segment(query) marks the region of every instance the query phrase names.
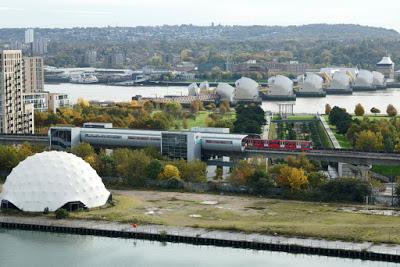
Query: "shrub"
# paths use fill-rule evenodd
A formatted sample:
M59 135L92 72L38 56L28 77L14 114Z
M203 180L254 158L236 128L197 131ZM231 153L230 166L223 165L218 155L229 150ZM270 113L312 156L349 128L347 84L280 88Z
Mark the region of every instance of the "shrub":
M393 117L397 115L397 111L395 107L393 105L389 104L387 107L386 113L387 111L388 116Z
M324 184L320 188L320 199L323 201L330 201L353 202L363 202L365 197L371 194L371 188L368 182L352 178L339 178L331 180Z
M356 105L355 108L354 112L356 116L362 116L366 113L365 112L364 108L360 103Z
M55 213L56 220L57 219L64 219L68 217L69 216L69 212L67 210L60 208L62 209L58 209Z

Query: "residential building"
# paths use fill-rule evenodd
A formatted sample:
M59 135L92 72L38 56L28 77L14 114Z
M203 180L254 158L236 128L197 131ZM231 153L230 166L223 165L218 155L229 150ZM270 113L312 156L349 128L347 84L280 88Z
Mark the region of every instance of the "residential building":
M43 92L44 90L44 67L43 58L41 57L25 57L23 58L24 76L24 87L25 85L24 92L27 93L36 93Z
M124 65L124 58L123 54L119 53L118 53L111 55L111 67L120 67Z
M89 50L85 52L84 63L90 66L95 65L97 62L97 51L93 50Z
M194 63L190 62L182 62L177 65L176 70L182 72L190 72L196 70L196 67Z
M32 54L35 55L43 55L47 53L47 45L48 41L47 40L43 38L38 38L40 39L34 40L32 50Z
M32 104L34 109L34 111L45 112L49 111L48 110L48 94L50 93L44 92L41 92L37 93L28 93L24 94L24 103L27 104Z
M25 43L28 44L33 43L34 41L34 30L32 29L27 29L25 32Z
M0 52L0 133L21 134L30 134L34 133L34 117L33 104L24 104L24 89L23 66L22 52L19 50L4 50Z
M48 93L48 110L55 113L59 108L66 108L71 106L70 103L69 99L67 94L55 93Z

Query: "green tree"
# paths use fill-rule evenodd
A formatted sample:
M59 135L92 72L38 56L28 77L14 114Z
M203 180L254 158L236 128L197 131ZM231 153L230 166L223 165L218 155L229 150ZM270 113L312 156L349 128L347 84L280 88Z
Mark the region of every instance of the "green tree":
M381 113L381 112L378 108L372 107L370 111L372 113L376 115L377 114Z
M157 179L162 172L163 172L164 168L164 167L161 161L157 160L158 159L152 159L146 169L146 171L148 178L153 179L153 180Z
M180 177L185 181L190 182L202 183L207 181L206 175L206 171L207 165L203 161L197 160L192 161L180 160L175 160L173 164L177 167L180 173Z
M116 170L118 175L123 178L126 183L133 186L144 186L147 177L147 173L146 171L151 159L143 150L132 150L124 148L122 149L117 149L113 151L112 156L113 159L116 164Z
M383 142L383 138L381 134L382 133L375 133L369 130L364 130L357 134L356 137L355 147L357 150L368 151L382 151L384 147Z

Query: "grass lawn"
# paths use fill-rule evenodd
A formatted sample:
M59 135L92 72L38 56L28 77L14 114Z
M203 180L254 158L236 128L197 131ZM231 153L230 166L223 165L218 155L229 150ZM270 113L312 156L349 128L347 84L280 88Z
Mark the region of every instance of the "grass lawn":
M377 165L373 165L372 167L372 171L385 176L392 177L400 177L400 166L391 166Z
M196 114L196 118L194 119L188 119L188 125L189 129L193 127L207 127L206 120L210 113L212 112L206 111L200 111ZM236 117L236 113L234 112L228 112L224 114L224 118L226 119L230 119L234 120Z
M358 116L354 116L353 114L352 118L355 119L363 120L363 118L367 118L371 120L389 120L394 117L390 117L386 115L370 115ZM398 115L397 118L399 117Z
M329 121L329 116L327 115L323 115L323 116L325 120L326 121L333 132L335 136L341 147L345 149L349 149L353 147L352 146L351 143L347 139L345 135L337 133L336 130L336 126L330 124Z
M188 123L189 129L193 127L206 127L206 119L210 113L211 112L205 111L199 111L196 115L196 119L188 119Z
M286 119L291 120L314 120L315 118L315 116L288 116L288 118Z
M71 218L103 220L131 223L148 224L158 224L165 225L198 227L210 229L231 230L295 236L345 240L350 241L366 241L396 243L400 244L400 217L377 215L369 215L339 210L340 207L348 207L351 205L311 203L307 202L276 200L252 197L241 197L201 194L149 191L114 191L115 206L83 212L71 213ZM205 205L200 203L205 200L213 200L218 201L218 205ZM151 216L149 210L155 211ZM352 206L361 209L366 207ZM193 218L194 213L198 218Z

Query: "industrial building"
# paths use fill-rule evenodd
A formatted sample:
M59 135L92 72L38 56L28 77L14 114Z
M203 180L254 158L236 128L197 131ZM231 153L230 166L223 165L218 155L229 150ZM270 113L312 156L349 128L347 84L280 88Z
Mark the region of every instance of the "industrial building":
M323 78L320 76L314 73L307 73L301 77L302 82L299 84L300 86L299 90L296 92L296 96L303 96L318 97L322 97L326 95L325 91L323 89Z
M282 75L278 75L272 77L268 79L268 82L269 88L265 98L267 100L295 100L296 96L294 93L293 88L293 81L287 77Z
M351 82L351 78L348 71L336 71L338 72L334 72L331 84L330 85L327 89L327 93L330 94L352 94Z
M374 90L376 89L373 84L374 80L374 76L373 73L367 70L366 70L360 69L362 70L359 70L354 82L353 89L354 91L361 90Z
M161 154L170 158L190 160L200 159L206 154L225 152L237 152L244 151L245 147L244 139L248 136L244 134L228 134L229 129L219 128L194 128L190 131L158 131L110 128L109 124L102 126L101 122L96 124L85 124L83 128L75 127L51 127L49 130L50 148L53 150L66 150L82 142L88 143L95 147L109 148L122 147L140 148L153 147L160 149Z
M259 84L255 81L251 79L246 77L241 78L235 82L235 87L236 87L235 91L235 95L234 99L237 101L255 101L259 99Z
M386 79L393 80L395 71L394 72L395 66L395 65L393 61L391 60L390 56L384 56L376 65L376 71L380 72L384 75Z
M218 85L216 89L216 93L220 98L223 101L227 101L231 102L234 100L235 88L227 83L218 83Z
M106 189L101 179L93 168L82 159L70 153L54 151L35 154L27 158L14 168L4 184L2 193L0 197L2 208L15 208L22 211L31 212L55 211L61 208L72 210L84 208L93 208L105 205L111 196L110 192Z

